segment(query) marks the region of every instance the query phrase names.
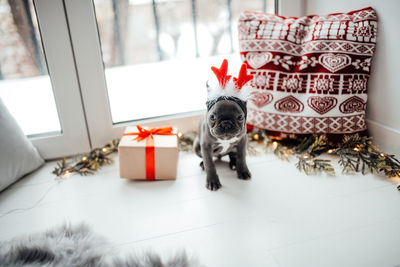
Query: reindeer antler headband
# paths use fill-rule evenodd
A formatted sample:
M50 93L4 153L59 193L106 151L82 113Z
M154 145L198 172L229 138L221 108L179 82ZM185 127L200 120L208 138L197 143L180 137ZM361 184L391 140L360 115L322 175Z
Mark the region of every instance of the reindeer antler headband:
M234 97L238 98L243 101L246 101L249 95L248 88L244 88L244 85L248 82L253 79L253 75L247 75L247 66L244 62L240 69L238 78L234 77L231 80L231 75L227 75L228 66L228 62L225 58L222 63L220 68L212 67L211 68L218 80L219 84L216 88L210 88L208 95L208 100L212 100L221 96L227 96Z

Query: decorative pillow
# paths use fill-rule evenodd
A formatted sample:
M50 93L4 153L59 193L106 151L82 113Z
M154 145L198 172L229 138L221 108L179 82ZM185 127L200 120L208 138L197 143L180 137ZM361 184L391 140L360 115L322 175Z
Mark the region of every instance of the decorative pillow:
M36 169L44 163L44 161L41 157L36 149L24 134L13 117L0 99L0 192L9 185L13 183L23 176L31 172Z
M248 12L242 13L239 20L239 42L242 61L247 63L249 72L255 76L252 82L253 91L248 106L248 123L258 128L265 129L269 135L284 137L295 137L301 134L325 134L335 137L340 137L344 134L359 133L366 134L365 110L367 99L367 87L371 66L371 61L375 48L377 29L377 17L375 12L370 6L363 9L346 13L339 13L322 16L312 15L299 18L291 17L287 18L271 14Z

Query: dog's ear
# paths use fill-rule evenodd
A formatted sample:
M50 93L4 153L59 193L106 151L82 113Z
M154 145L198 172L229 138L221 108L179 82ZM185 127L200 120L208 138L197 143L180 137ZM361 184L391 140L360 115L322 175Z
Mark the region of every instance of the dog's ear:
M212 100L208 100L207 102L206 100L207 111L209 111L213 105L214 104L215 104Z
M209 85L209 80L207 80L206 83L207 92L209 93L211 89Z

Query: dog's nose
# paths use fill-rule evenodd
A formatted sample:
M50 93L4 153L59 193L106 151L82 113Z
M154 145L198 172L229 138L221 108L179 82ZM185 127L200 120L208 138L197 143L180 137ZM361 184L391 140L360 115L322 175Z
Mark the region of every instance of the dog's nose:
M221 122L220 125L223 129L228 130L232 129L233 127L233 123L229 120L225 120Z

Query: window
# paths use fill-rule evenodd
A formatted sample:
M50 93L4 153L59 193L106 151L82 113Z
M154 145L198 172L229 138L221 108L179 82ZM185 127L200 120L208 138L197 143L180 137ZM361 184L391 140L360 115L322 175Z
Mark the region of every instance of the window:
M6 1L2 0L0 3L0 75L0 96L5 104L16 119L19 124L26 135L35 135L47 133L60 133L61 129L51 83L44 58L40 33L38 27L35 10L31 1ZM42 118L38 121L34 118Z
M69 23L71 36L87 120L87 124L92 146L99 146L113 138L119 137L127 123L149 123L162 120L159 124L173 124L182 128L193 122L183 118L200 114L204 111L206 95L205 83L210 74L210 65L220 64L223 58L229 58L232 70L240 67L240 58L237 52L237 34L236 26L239 13L245 9L274 12L276 7L275 1L269 0L240 1L236 0L111 0L85 0L81 1L65 0L66 11Z
M103 145L114 138L120 137L124 127L127 123L164 124L173 124L184 129L187 122L191 124L188 128L193 128L196 123L192 118L203 113L206 97L205 82L210 76L210 65L219 65L223 58L229 58L231 70L238 69L240 64L237 37L237 20L241 11L246 10L275 12L277 0L265 0L242 1L236 0L0 0L0 43L9 48L0 50L0 95L23 128L45 158L53 158L85 152L91 148ZM4 44L14 38L15 44Z
M28 135L44 158L54 158L84 152L90 149L82 105L69 37L68 28L62 1L58 0L0 0L0 67L1 71L0 80L0 96L27 136Z
M232 54L238 51L237 32L237 22L239 14L242 10L265 11L274 12L274 2L265 0L243 1L207 0L95 0L94 3L103 59L105 70L105 77L108 93L113 123L117 123L194 111L203 110L206 97L205 82L208 79L210 64L220 64L222 57L228 57L233 65L238 65L240 60L237 54Z

